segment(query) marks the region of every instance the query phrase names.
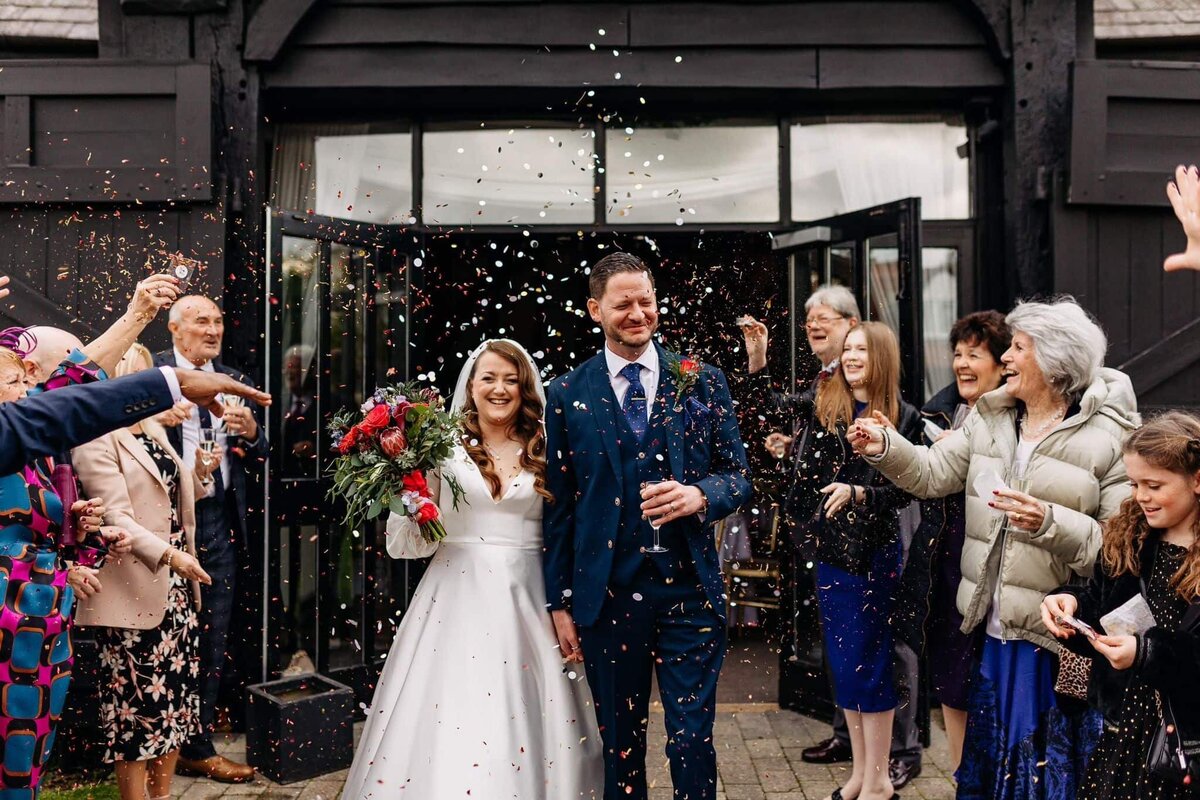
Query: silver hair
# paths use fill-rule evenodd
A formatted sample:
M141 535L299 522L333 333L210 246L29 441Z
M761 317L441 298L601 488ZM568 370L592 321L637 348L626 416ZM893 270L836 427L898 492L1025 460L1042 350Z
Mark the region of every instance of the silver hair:
M1020 302L1007 316L1006 320L1013 333L1024 333L1033 340L1035 359L1049 385L1064 397L1073 398L1083 393L1094 380L1098 371L1102 367L1107 347L1107 337L1097 322L1069 295L1044 302Z
M823 284L806 301L804 306L806 313L818 306L827 306L847 318L862 319L857 300L853 294L847 287L833 284Z

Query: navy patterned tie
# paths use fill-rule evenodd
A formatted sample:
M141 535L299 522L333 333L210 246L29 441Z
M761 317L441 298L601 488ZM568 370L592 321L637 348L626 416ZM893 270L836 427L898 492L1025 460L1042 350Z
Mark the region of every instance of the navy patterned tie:
M641 365L637 363L632 363L625 366L619 373L628 380L629 384L622 406L623 411L630 427L640 442L644 437L647 426L647 402L645 390L640 378Z

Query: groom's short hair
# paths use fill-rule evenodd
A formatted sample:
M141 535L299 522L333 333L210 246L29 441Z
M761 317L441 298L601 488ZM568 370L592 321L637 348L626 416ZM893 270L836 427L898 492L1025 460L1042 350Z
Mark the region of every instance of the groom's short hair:
M592 267L589 278L589 291L590 297L599 301L605 292L608 281L614 274L641 272L646 274L653 288L655 279L650 269L641 258L630 253L624 252L613 252L603 258Z

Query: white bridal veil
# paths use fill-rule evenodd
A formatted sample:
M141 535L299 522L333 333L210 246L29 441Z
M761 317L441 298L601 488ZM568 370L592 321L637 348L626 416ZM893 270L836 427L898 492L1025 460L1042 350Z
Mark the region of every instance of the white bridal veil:
M512 346L522 354L531 369L534 376L535 389L544 409L546 401L545 391L541 381L540 372L532 357L522 345L512 339L490 339L484 341L470 353L461 371L457 381L451 404L451 411L461 411L465 405L468 391L467 387L474 365L489 343L495 342L503 342Z

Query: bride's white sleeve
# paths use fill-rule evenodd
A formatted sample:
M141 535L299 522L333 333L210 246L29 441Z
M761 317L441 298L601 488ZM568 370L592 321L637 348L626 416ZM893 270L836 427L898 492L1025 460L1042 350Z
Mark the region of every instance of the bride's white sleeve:
M386 548L390 557L397 559L417 559L426 558L434 554L438 547L438 542L428 542L421 533L419 525L407 515L389 513L386 525ZM434 502L438 501L440 486L439 476L435 474L429 477L429 485Z

